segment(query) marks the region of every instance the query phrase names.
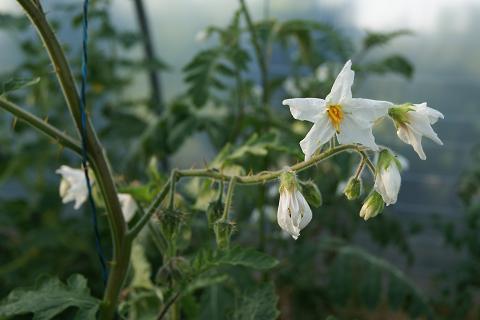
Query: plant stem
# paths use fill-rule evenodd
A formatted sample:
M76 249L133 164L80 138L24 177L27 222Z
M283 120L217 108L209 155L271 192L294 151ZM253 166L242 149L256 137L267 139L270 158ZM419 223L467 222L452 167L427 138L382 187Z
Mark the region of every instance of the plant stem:
M300 172L328 158L345 151L353 151L362 152L359 146L355 145L341 145L325 151L313 157L307 161L300 162L290 167L291 170L295 172ZM284 171L282 170L275 170L277 171L264 172L254 175L236 176L236 183L248 185L261 184L277 179ZM177 170L177 178L186 177L205 177L213 179L226 181L231 180L233 176L223 174L215 170L207 169L193 169L189 170Z
M173 171L172 169L170 180L170 191L169 204L169 208L170 210L174 209L175 196L176 188L177 171L175 168Z
M114 317L120 291L128 269L131 247L131 242L126 239L127 226L124 219L113 179L113 175L105 153L90 121L86 123L86 143L92 167L106 205L113 246L113 260L111 264L110 274L105 291L100 313L100 319L110 319ZM46 18L41 8L36 2L29 0L17 0L35 27L47 51L56 73L57 78L80 137L81 125L80 101L71 70L62 48Z
M223 215L222 216L222 220L226 221L228 218L228 214L230 210L232 202L233 196L234 191L237 178L236 176L233 176L230 180L227 192L226 198Z
M147 61L154 61L155 55L154 48L150 31L148 21L147 15L144 7L143 0L134 0L137 18L143 39L144 51ZM161 112L163 108L162 94L160 77L158 73L155 69L150 69L149 74L150 88L152 101L156 106L157 110Z
M129 238L134 239L143 228L150 220L153 215L158 209L166 196L170 189L171 182L172 181L168 180L157 195L151 204L147 211L140 219L134 227L129 231L128 236Z
M354 179L358 179L362 172L366 163L366 161L364 157L363 156L355 172Z
M247 25L254 48L257 61L260 70L261 84L263 90L262 95L262 102L265 108L268 106L269 96L268 73L268 67L266 58L265 53L262 49L256 32L255 31L255 27L252 20L247 6L246 5L245 0L240 0L241 9L242 9Z
M0 108L2 108L9 112L19 119L25 122L45 135L51 138L62 145L62 146L72 150L80 156L82 152L82 148L80 142L71 137L50 124L18 106L2 97L0 97Z

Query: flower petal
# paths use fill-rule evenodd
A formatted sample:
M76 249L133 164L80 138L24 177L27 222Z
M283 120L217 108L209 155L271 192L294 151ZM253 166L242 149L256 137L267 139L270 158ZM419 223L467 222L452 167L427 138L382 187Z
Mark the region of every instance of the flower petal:
M383 169L378 172L376 176L374 188L381 194L382 198L386 205L388 205L396 203L401 184L401 177L397 166L395 162L391 162L387 168Z
M398 127L397 132L398 137L404 142L408 144L413 145L412 146L422 160L426 160L426 156L423 149L421 141L422 139L422 135L418 133L411 129L411 127L407 124Z
M300 143L302 150L305 155L305 160L309 160L316 150L331 139L334 135L335 131L334 127L331 124L325 113L312 127L305 137Z
M321 115L325 109L325 100L316 98L295 98L283 100L282 105L288 105L291 113L294 118L298 120L302 120L306 121L315 122L321 117Z
M341 71L338 75L332 87L331 91L326 98L327 104L340 104L344 99L348 99L352 98L351 87L353 85L354 77L354 73L351 69L351 60L348 60L345 64Z
M444 115L442 113L435 109L428 107L426 102L419 104L413 104L414 108L418 113L427 115L431 124L433 124L437 122L439 118L444 119Z
M429 138L438 144L443 146L443 142L439 139L437 135L432 128L430 122L428 115L417 112L408 112L409 121L408 125L416 132Z
M302 193L297 190L296 193L297 199L299 203L300 209L303 213L303 215L299 225L299 229L301 230L306 227L311 220L312 218L312 212L308 203L304 197Z
M340 131L337 135L338 142L341 144L346 144L357 143L376 151L379 149L375 142L371 126L365 127L363 122L359 125L350 114L346 114L345 117L340 126Z
M357 124L364 127L371 127L377 119L384 117L388 113L388 109L394 105L391 102L385 101L367 99L357 98L345 99L342 106L345 113L350 113L352 117L356 120Z

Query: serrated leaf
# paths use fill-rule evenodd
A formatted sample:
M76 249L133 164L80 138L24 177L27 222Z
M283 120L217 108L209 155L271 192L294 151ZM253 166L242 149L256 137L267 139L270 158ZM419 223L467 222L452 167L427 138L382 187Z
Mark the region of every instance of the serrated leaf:
M278 300L273 284L266 284L257 287L244 293L237 301L233 316L233 319L238 320L276 320L280 314L277 308Z
M10 79L2 83L0 87L0 95L3 95L9 92L21 89L30 86L37 84L40 80L39 76L38 78L30 79L24 79L18 78Z
M71 276L67 281L66 285L61 282L58 278L51 278L43 282L33 289L25 289L21 288L13 290L0 304L0 317L10 317L33 313L33 320L48 320L53 318L68 308L73 307L78 308L75 319L94 320L99 306L100 301L90 295L86 280L82 275L75 274Z
M199 251L192 261L192 265L196 273L200 273L223 265L238 266L242 266L259 270L266 270L274 267L280 262L272 257L266 254L250 248L246 248L237 246L223 251L212 251L211 249L207 249Z

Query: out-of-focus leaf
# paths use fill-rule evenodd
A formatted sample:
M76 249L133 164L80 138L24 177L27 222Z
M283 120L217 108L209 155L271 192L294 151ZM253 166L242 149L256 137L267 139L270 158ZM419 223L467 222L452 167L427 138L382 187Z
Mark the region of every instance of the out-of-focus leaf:
M70 277L67 281L66 285L56 278L50 278L35 288L31 289L15 289L9 295L0 305L0 317L10 317L32 313L34 313L33 320L48 320L53 318L68 308L73 307L79 308L78 309L74 320L95 320L100 301L90 295L86 280L83 276L77 274Z
M16 16L11 14L1 13L0 14L0 29L7 28L24 30L28 27L29 23L28 19L23 15Z
M0 95L3 95L10 92L24 88L30 86L37 84L40 80L39 76L38 78L30 79L21 79L17 78L15 79L10 79L2 83L0 87Z
M413 66L407 59L402 56L398 55L392 55L380 61L362 66L362 71L380 74L395 73L403 76L406 78L411 78L413 74L414 70Z
M252 319L265 320L273 320L277 319L280 313L278 309L277 310L278 297L275 292L273 284L264 284L246 292L238 299L232 318L236 320L248 320Z
M363 42L363 47L365 50L370 49L376 46L380 46L388 44L390 41L398 37L406 35L410 35L412 33L408 30L396 30L398 31L388 32L367 32L367 35L364 37Z
M192 265L194 269L198 273L204 272L210 269L224 265L241 266L261 270L266 270L275 267L278 263L278 261L264 253L255 250L250 248L246 248L237 246L224 251L213 251L209 249L206 249L199 251L192 261Z

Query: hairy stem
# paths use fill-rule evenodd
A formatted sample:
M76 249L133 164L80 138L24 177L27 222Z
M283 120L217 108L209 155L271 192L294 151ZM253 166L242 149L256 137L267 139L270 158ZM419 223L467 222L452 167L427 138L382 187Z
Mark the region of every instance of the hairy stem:
M222 216L222 220L227 220L228 218L228 214L230 210L232 204L233 196L234 191L237 178L236 176L233 176L230 180L227 192L226 198L223 215Z
M90 161L103 197L105 201L113 244L113 260L111 264L110 273L101 308L100 319L110 319L114 317L120 291L128 269L131 247L131 242L126 239L127 226L122 213L112 172L105 153L91 123L87 120L86 129L86 140L87 150L90 156ZM75 124L80 135L82 123L81 124L80 100L70 67L63 50L45 16L41 8L35 1L27 0L17 0L35 27L47 51L56 73L57 78Z
M63 146L74 151L80 156L82 152L82 148L80 142L71 137L50 124L34 115L2 97L0 97L0 107L9 112L19 119L25 122L45 135L51 138Z

